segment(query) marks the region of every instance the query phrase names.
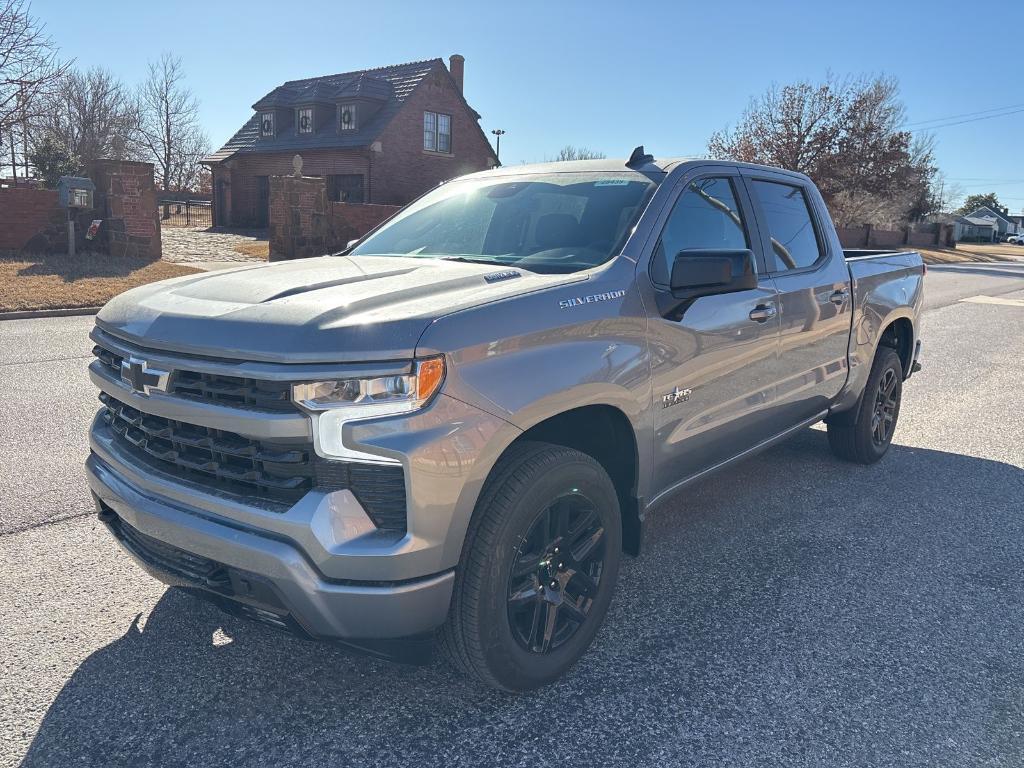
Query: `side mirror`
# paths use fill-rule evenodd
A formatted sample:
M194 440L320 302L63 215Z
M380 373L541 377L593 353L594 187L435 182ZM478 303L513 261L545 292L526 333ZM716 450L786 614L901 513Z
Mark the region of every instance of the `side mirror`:
M357 237L356 239L349 240L346 246L346 250L348 250L352 248L360 241Z
M674 260L670 279L670 288L659 296L659 309L664 317L678 317L692 301L703 296L715 295L755 289L757 285L757 277L754 266L754 253L750 250L709 249L680 251Z

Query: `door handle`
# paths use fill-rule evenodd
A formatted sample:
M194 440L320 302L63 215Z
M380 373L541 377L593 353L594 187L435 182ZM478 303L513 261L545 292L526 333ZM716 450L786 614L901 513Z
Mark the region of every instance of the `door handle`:
M844 305L849 296L849 290L844 288L834 291L829 297L829 301L838 306Z
M766 304L758 304L749 314L749 318L756 322L764 323L776 315L777 311L774 305Z

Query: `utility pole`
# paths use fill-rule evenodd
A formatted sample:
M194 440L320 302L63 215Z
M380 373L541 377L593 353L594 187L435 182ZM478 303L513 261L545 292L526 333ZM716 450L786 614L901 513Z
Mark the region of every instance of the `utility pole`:
M500 144L501 136L507 132L501 129L494 129L490 132L497 137L496 148L496 158L498 162L498 165L500 165Z

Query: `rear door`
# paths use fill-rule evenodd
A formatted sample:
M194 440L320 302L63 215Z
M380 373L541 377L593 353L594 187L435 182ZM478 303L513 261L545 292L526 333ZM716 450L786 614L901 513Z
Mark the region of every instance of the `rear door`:
M777 292L769 277L760 274L756 289L699 297L677 318L652 313L649 328L653 388L655 495L771 436L776 430L770 414L774 399L779 325ZM676 254L708 249L752 249L763 273L760 238L737 170L718 165L695 168L682 178L656 225L657 239L647 271L655 291L666 290Z
M826 235L832 228L824 204L814 188L798 177L744 168L741 173L758 218L760 234L769 274L779 295L781 316L779 356L780 375L776 397L780 420L792 425L825 411L846 380L848 363L847 355L852 312L848 267L836 239Z

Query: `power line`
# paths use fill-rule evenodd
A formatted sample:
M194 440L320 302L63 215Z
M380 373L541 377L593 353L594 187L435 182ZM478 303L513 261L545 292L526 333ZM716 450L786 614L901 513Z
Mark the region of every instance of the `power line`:
M900 127L906 128L923 125L927 123L934 123L943 122L960 118L971 117L978 115L985 115L994 112L1000 112L1004 110L1024 108L1024 103L1020 104L1009 105L972 112L957 114L944 117L905 123Z
M1008 116L1024 112L1024 106L1022 108L1003 113L965 119L947 123L917 128L913 128L908 131L910 133L935 130L948 127L985 120Z

